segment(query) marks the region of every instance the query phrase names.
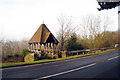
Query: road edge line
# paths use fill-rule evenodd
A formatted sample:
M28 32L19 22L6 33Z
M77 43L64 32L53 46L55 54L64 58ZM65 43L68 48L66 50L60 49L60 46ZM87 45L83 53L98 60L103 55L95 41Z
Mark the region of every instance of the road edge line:
M119 57L120 56L116 56L114 57L107 59L110 60L111 60Z
M51 75L46 76L35 79L32 80L36 80L48 78L60 75L64 74L75 71L86 68L92 66L93 66L97 63L93 63L88 65L87 65L77 68L70 70L58 73Z

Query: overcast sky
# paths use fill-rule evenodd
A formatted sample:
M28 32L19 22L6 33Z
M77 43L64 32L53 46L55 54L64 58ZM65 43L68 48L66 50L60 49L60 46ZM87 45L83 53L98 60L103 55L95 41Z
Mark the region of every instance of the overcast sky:
M59 24L57 19L59 15L63 14L69 16L71 16L77 20L78 20L83 16L89 15L90 14L94 15L109 16L112 21L112 25L110 26L114 26L110 29L114 31L118 29L118 8L114 8L109 10L98 11L97 8L99 6L96 0L0 0L0 34L4 34L2 35L5 36L5 39L13 40L17 40L26 39L26 38L30 39L35 32L43 22L44 20L44 22L53 34L56 36L56 32L57 32L59 28Z

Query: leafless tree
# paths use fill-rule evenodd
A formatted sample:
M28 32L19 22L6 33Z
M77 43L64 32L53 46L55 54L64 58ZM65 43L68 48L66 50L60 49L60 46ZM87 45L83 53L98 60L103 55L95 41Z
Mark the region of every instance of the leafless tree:
M9 55L14 56L15 54L22 55L22 50L24 49L28 49L28 45L29 47L28 43L29 42L25 40L17 41L12 41L8 40L6 41L5 41L2 47L2 52L3 56L2 54L3 58L4 58L8 56Z
M0 44L3 44L5 36L4 36L2 32L0 35Z
M2 52L2 51L4 40L5 37L4 36L2 32L0 35L0 61L2 61L2 55L3 57Z
M109 20L110 22L108 15L106 18L105 16L103 20L101 17L102 16L87 15L89 16L87 16L83 18L82 27L83 27L82 31L83 35L82 34L83 38L82 36L83 40L82 39L83 43L81 42L84 46L85 44L88 45L88 48L99 48L104 47L100 45L106 44L107 46L107 43L105 43L108 37L106 33L107 29L110 24Z
M72 33L76 31L76 27L74 25L73 27L73 22L72 17L68 17L63 15L61 15L58 17L58 21L60 25L59 31L57 33L57 38L59 41L60 42L59 45L61 51L64 50L64 44L66 43L67 39L69 39Z
M83 34L84 32L83 38L87 40L89 39L89 44L88 42L89 48L94 48L95 46L95 42L94 44L95 41L94 40L98 33L99 34L101 31L101 21L100 16L94 17L96 16L90 15L89 15L85 17L84 16L82 24L83 28Z

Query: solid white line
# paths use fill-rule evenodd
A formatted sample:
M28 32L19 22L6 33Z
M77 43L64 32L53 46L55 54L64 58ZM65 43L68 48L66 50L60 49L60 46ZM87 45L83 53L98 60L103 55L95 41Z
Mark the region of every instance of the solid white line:
M97 63L94 63L84 66L74 69L63 72L62 72L55 74L42 77L35 79L33 80L37 80L47 78L60 75L63 74L75 71L88 67L95 65Z
M110 60L120 57L118 56L114 57L107 59Z

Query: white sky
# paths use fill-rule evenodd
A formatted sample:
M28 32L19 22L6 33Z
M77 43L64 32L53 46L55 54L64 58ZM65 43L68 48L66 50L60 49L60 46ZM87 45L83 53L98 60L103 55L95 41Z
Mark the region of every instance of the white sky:
M42 23L44 20L44 22L53 34L56 36L56 32L57 32L59 28L59 24L57 20L58 16L62 14L69 16L73 16L77 20L79 20L82 16L85 16L90 14L95 15L110 16L110 17L113 22L111 26L113 26L113 27L109 29L113 30L117 30L118 28L118 8L107 10L99 11L98 12L97 7L100 7L99 6L96 0L0 0L0 34L2 33L5 38L5 39L14 40L19 40L27 38L30 39L32 36ZM76 21L78 22L80 21Z

